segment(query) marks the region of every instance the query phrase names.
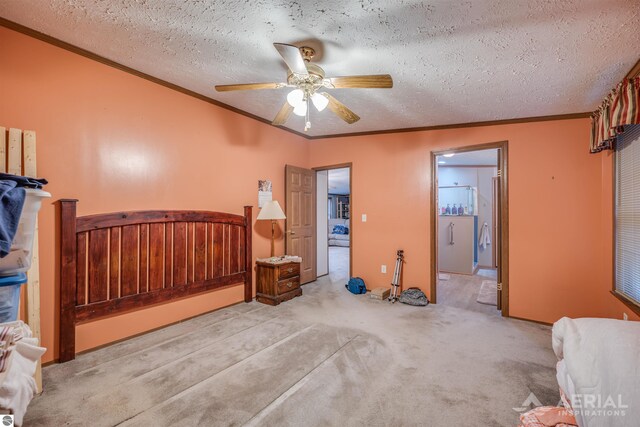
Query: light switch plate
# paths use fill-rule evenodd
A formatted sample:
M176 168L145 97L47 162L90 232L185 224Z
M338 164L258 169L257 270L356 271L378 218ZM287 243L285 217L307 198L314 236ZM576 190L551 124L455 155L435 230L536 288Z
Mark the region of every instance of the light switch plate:
M386 273L387 271L386 265L381 265L381 273Z
M366 222L367 220L367 216L366 214L362 214L362 222Z

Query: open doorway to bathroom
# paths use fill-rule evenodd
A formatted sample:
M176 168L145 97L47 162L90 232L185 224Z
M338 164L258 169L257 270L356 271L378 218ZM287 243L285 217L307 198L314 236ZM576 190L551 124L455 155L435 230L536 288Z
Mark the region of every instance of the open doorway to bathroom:
M316 168L317 200L317 254L317 276L329 275L332 282L338 281L346 283L350 275L352 254L351 249L353 236L351 224L352 193L351 184L351 164L346 164L319 168Z
M506 186L507 142L496 143L432 152L433 183L432 188L432 277L431 294L433 302L484 313L508 316L508 259L504 256L507 246L508 230L506 209L508 205Z

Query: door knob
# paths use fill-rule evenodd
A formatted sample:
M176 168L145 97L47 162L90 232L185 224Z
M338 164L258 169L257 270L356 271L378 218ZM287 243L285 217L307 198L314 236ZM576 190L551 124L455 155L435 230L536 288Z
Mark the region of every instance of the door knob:
M285 232L288 233L292 235L293 235L297 234L293 231L290 230Z

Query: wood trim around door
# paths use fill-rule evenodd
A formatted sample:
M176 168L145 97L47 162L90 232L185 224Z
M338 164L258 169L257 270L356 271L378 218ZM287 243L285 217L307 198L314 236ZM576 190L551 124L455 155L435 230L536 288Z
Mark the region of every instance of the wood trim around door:
M498 148L498 172L501 177L500 184L500 224L501 234L499 254L501 259L499 270L499 278L502 284L502 316L509 317L509 214L508 191L508 141L502 141L431 151L431 180L430 203L430 253L431 282L430 289L431 303L437 303L437 288L438 276L437 259L438 237L436 208L437 190L437 156L448 153L458 153Z
M316 167L311 168L314 172L336 169L349 168L349 197L350 195L349 204L350 202L349 211L350 216L349 219L349 233L350 237L349 254L349 276L353 278L353 248L354 246L353 229L353 166L351 162L343 163L326 166ZM329 257L327 252L327 263L329 263ZM327 251L328 253L328 246Z

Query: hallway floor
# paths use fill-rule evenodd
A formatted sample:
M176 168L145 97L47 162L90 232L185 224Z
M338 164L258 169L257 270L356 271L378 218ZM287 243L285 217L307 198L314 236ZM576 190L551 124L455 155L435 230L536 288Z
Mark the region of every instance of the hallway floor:
M501 313L495 305L490 305L478 303L477 299L483 280L491 280L495 281L497 278L497 270L483 269L479 269L475 275L450 274L448 280L438 280L437 301L438 305L444 305L458 308L489 315L501 316Z
M349 269L350 247L329 246L329 276L332 282L340 278L349 278Z

